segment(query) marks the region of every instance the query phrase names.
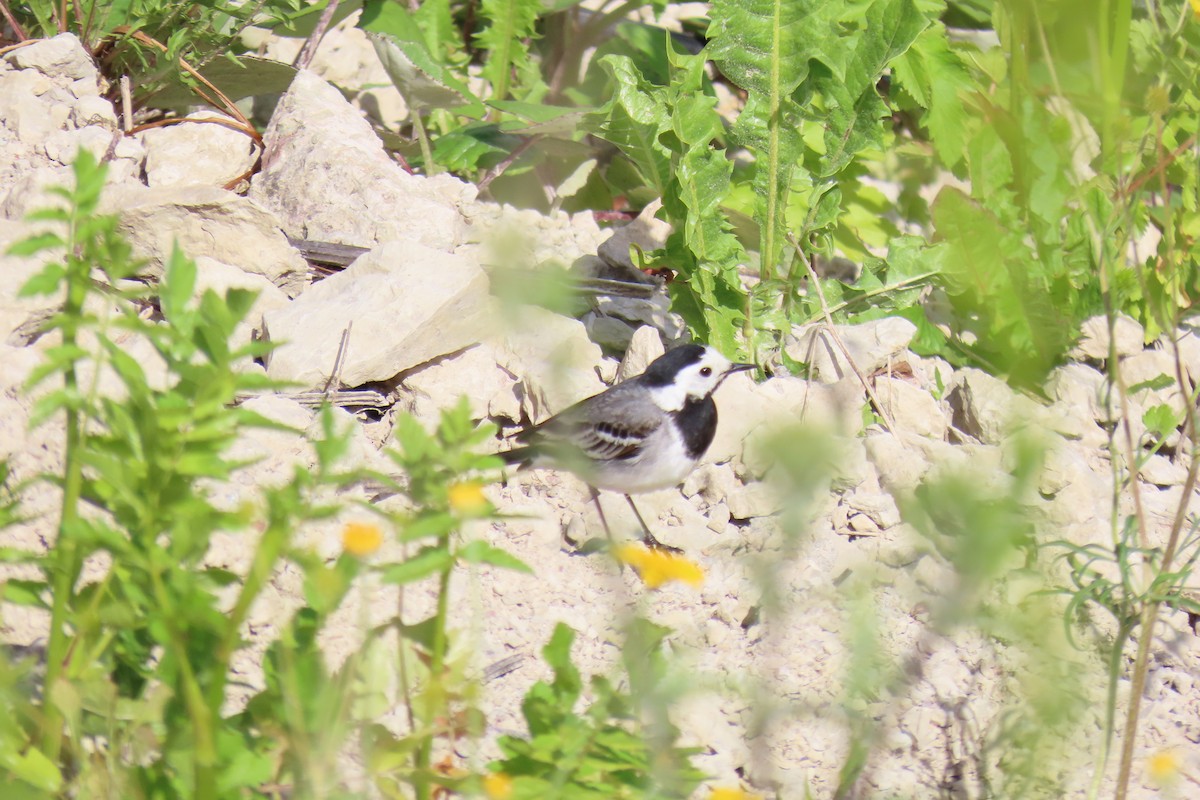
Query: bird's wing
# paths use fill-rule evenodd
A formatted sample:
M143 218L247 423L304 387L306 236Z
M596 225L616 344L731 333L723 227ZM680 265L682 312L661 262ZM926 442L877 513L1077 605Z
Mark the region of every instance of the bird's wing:
M641 452L645 442L662 424L663 416L659 409L631 384L625 383L579 403L520 436L536 448L551 451L569 449L596 461L624 460L634 457Z

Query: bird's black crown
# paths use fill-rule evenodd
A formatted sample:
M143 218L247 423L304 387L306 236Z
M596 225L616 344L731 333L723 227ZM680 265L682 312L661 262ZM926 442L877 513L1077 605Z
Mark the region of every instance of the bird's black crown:
M681 370L690 365L699 362L705 353L705 349L702 345L688 344L672 349L651 363L641 377L642 383L648 386L667 386L674 382L675 378Z

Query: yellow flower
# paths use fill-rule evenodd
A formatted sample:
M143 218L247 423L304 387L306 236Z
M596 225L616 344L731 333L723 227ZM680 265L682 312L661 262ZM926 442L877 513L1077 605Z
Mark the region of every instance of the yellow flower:
M513 790L513 779L506 774L497 772L487 775L483 781L484 790L486 795L489 800L506 800L511 797Z
M653 550L639 545L627 544L617 547L615 553L616 557L636 570L644 583L650 588L655 589L672 580L678 580L699 589L703 581L703 570L695 563L681 556L661 550Z
M489 506L488 501L483 492L481 482L472 480L455 483L449 486L447 492L449 505L452 511L461 516L480 516L487 513Z
M750 794L739 788L726 788L722 787L713 789L708 800L760 800L759 796Z
M379 549L383 540L383 535L379 526L370 522L348 522L343 529L342 540L344 550L350 554L361 558L371 555Z
M1200 0L1190 0L1190 2L1193 12L1195 18L1200 19Z
M1181 770L1181 761L1179 752L1174 749L1164 749L1156 752L1147 759L1147 770L1151 779L1159 785L1169 785L1177 779Z

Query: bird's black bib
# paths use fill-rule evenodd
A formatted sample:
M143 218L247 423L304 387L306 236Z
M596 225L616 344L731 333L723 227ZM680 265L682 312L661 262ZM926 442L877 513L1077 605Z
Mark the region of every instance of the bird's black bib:
M700 399L688 399L682 409L672 413L690 458L697 459L706 451L713 441L717 424L717 406L710 395Z

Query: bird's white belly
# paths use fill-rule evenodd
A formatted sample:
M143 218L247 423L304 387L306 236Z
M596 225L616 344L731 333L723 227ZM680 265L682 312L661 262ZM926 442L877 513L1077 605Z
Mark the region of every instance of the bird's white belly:
M596 488L628 494L651 492L673 487L683 482L696 466L698 460L689 457L681 437L673 424L665 424L652 435L637 458L614 461L598 466L594 473L588 477L588 482Z

